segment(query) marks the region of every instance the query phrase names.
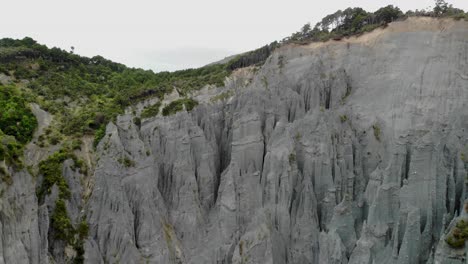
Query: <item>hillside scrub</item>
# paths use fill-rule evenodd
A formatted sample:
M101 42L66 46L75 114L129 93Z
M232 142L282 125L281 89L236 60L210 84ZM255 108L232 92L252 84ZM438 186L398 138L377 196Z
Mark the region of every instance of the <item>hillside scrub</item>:
M224 84L224 79L230 74L225 65L212 65L196 69L189 69L173 72L162 72L158 73L148 70L129 68L124 65L110 61L100 56L90 58L77 55L58 48L52 48L39 44L33 39L27 37L20 40L6 38L0 40L0 73L5 74L13 78L15 83L27 83L21 87L28 96L29 101L38 103L42 108L56 116L57 123L55 129L64 135L77 136L85 134L93 134L103 126L123 112L124 108L137 101L152 97L162 98L164 94L171 92L175 86L181 94L199 89L209 84L220 86ZM10 122L1 124L8 124L8 129L0 128L8 135L15 134L19 142L26 142L31 137L34 126L33 121L25 118L23 126L18 127L29 131L10 131ZM8 107L12 104L0 104ZM17 112L19 116L23 116L21 112ZM8 88L1 87L2 91ZM9 117L13 121L17 120Z

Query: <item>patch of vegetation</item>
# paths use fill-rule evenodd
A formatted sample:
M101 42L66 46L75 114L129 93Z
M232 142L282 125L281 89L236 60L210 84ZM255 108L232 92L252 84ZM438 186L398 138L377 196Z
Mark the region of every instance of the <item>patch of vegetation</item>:
M54 231L55 239L61 240L67 242L68 245L72 245L78 255L73 259L73 263L78 264L84 263L84 241L87 237L89 232L89 228L88 224L85 219L81 221L76 229L74 228L68 215L65 202L63 199L60 198L56 200L55 207L51 217L51 227Z
M13 180L11 175L4 167L0 166L0 177L1 181L2 181L8 185L12 185L13 184Z
M292 164L295 162L296 162L296 155L294 153L290 153L288 159L289 159L289 163Z
M161 102L158 101L158 102L152 105L145 107L141 113L141 118L148 118L156 116L159 114L161 105Z
M24 145L19 143L15 138L14 136L5 135L2 131L1 129L0 131L0 161L5 161L6 165L13 166L18 169L19 169L23 167L23 163L21 159L21 158L23 151L23 147Z
M74 248L78 255L74 258L73 263L76 264L80 264L84 263L84 252L85 254L84 247L84 240L88 237L89 231L89 226L86 220L84 218L79 224L77 230L76 228L75 232L78 236L78 240L74 242Z
M347 115L341 115L340 117L341 123L343 123L347 121L348 119Z
M137 117L136 116L133 120L133 123L139 128L141 128L141 118Z
M13 85L6 86L0 85L0 161L5 161L8 166L13 166L17 169L21 169L23 165L21 158L22 156L24 146L31 140L34 132L38 125L36 119L28 105L26 96Z
M374 135L377 141L380 141L381 139L381 131L380 127L376 124L375 123L372 127L374 132Z
M14 86L4 86L0 85L0 129L5 134L14 137L20 144L25 144L31 140L34 132L38 124L36 119L29 107L22 93Z
M301 132L297 132L295 136L295 140L299 141L300 139L301 141L302 135L299 133Z
M223 101L231 97L232 95L233 97L234 92L231 90L227 90L229 91L226 91L215 96L211 98L210 99L211 102Z
M129 167L133 167L135 166L135 162L127 157L122 158L118 159L118 162L128 168Z
M263 65L266 60L276 48L281 45L276 41L258 49L242 54L238 56L229 62L226 67L231 71L240 68L251 66L258 66Z
M103 123L96 131L94 137L93 145L95 149L96 148L100 141L105 135L106 131L106 127Z
M56 201L54 210L51 217L51 226L55 232L55 238L61 240L65 241L69 244L73 243L74 234L75 232L72 224L67 212L65 202L62 198L56 199Z
M196 100L189 98L183 98L185 99L181 99L173 101L163 108L162 113L163 116L167 116L172 115L178 112L183 110L185 106L185 110L189 112L190 111L196 106L199 104Z
M468 222L465 221L461 219L447 236L445 242L454 248L460 248L464 247L465 243L465 242L468 238Z
M71 146L72 150L81 150L82 140L80 139L73 139L71 143Z
M60 151L53 154L44 160L39 163L39 173L43 175L43 179L42 184L38 192L39 199L42 199L46 194L50 194L52 188L55 183L59 189L59 195L60 199L68 199L71 195L68 184L62 175L62 164L65 160L71 158L70 154L63 151Z
M62 174L63 162L68 159L72 159L74 163L74 169L80 169L80 173L86 173L87 169L83 161L78 159L70 150L64 148L48 157L48 158L44 160L39 163L39 174L43 175L43 180L41 185L38 191L38 197L41 201L46 194L50 194L52 187L56 184L59 189L59 199L69 199L71 194L68 185Z
M77 229L77 233L79 237L79 239L83 240L84 239L88 236L89 230L89 226L86 220L84 218L80 223Z

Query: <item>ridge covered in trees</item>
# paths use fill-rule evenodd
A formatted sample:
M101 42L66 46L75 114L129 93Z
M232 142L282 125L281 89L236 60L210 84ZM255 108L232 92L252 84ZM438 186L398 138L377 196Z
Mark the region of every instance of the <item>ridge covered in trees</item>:
M408 11L404 14L397 6L389 5L381 8L374 12L369 12L360 7L352 8L348 8L344 10L339 10L332 14L327 15L312 28L310 23L305 24L300 30L285 38L280 41L276 41L258 49L239 55L228 63L228 69L232 70L244 67L263 64L270 55L276 48L289 43L306 44L311 42L326 41L331 39L338 40L342 38L369 32L379 27L385 26L393 21L400 20L415 16L442 17L451 17L455 19L463 19L468 20L468 14L462 10L454 7L443 0L436 0L434 9Z
M281 43L305 43L317 41L326 41L332 39L338 40L344 37L348 37L354 35L358 35L362 33L371 31L379 27L384 26L391 22L408 18L414 16L441 17L451 17L455 19L463 19L468 20L468 14L462 10L454 7L443 0L436 0L435 5L433 9L409 11L403 13L398 7L391 5L381 8L374 12L368 12L360 7L352 8L348 8L344 10L339 10L332 14L326 16L313 27L308 23L303 26L300 31L294 33L290 36L283 39Z

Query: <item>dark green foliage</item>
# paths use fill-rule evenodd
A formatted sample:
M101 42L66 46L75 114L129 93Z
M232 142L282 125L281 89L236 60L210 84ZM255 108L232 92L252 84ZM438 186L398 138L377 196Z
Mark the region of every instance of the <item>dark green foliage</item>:
M37 126L37 121L30 109L21 93L13 86L4 86L0 85L0 130L2 130L4 134L12 136L20 143L24 144L31 140L34 132Z
M106 126L103 124L97 129L95 134L94 136L94 140L93 144L95 148L96 148L100 141L105 135L106 130Z
M149 118L158 115L160 110L161 102L158 102L153 105L145 107L142 112L141 114L141 118Z
M74 163L73 169L79 169L81 173L86 173L87 169L83 161L78 159L69 149L63 149L57 152L56 152L44 160L39 163L39 172L43 177L42 185L38 191L38 195L39 199L43 199L44 195L49 194L54 184L58 185L59 191L59 197L62 199L68 199L70 196L70 192L69 187L62 175L63 162L68 159L72 159Z
M55 208L51 217L51 226L54 230L55 238L61 240L65 241L69 244L72 244L74 235L74 229L70 219L68 215L65 203L63 198L56 199Z
M184 98L186 99L182 99L176 100L172 102L163 108L162 112L163 116L167 116L172 115L182 110L183 110L184 106L185 106L186 111L191 111L194 107L198 105L198 102L193 99L189 98Z
M61 150L53 154L44 160L39 163L39 173L43 175L43 179L41 187L38 191L38 196L40 200L47 194L49 194L54 184L58 185L59 191L59 197L62 199L68 199L70 196L70 192L69 187L62 175L62 164L66 159L73 158L72 155L63 150Z
M6 160L5 161L7 165L10 165L14 166L17 168L22 168L22 163L21 158L23 150L23 144L21 144L14 138L16 137L5 135L0 129L0 161Z
M228 63L227 67L230 71L240 68L256 65L262 65L270 55L275 48L279 47L279 43L275 41L265 46L238 56L232 60Z
M141 128L141 118L137 117L136 116L133 120L133 123L139 128Z
M403 16L403 12L397 7L395 7L392 5L388 5L388 6L381 8L374 13L375 21L376 21L380 23L389 23L398 19L399 18Z
M464 247L465 243L465 242L468 238L468 222L464 221L465 220L460 220L447 236L445 241L452 247L456 248L460 248Z
M79 237L79 239L83 239L82 240L87 238L89 231L89 227L87 222L85 221L87 220L82 220L84 221L81 221L77 229L77 233Z
M68 245L72 245L76 252L77 252L77 256L73 259L73 263L84 263L84 240L88 237L89 228L88 224L85 220L81 221L76 229L74 228L68 215L65 202L63 199L60 198L56 200L55 207L51 217L51 227L56 240L57 239L67 242Z

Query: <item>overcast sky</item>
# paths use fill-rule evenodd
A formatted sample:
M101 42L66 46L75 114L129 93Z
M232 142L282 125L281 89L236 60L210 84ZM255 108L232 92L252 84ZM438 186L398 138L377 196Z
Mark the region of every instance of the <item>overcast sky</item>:
M225 57L254 49L289 35L298 30L307 22L314 24L323 17L340 9L359 6L369 11L374 11L380 7L390 4L398 6L404 11L411 9L422 9L433 5L433 0L324 0L320 1L304 0L183 0L125 0L82 0L78 1L56 0L6 0L1 2L0 27L0 37L22 38L29 36L50 47L55 46L68 50L74 45L77 54L88 56L101 55L112 60L131 66L157 71L181 69L202 66ZM456 7L468 10L468 0L447 0Z

